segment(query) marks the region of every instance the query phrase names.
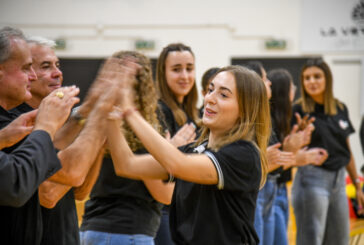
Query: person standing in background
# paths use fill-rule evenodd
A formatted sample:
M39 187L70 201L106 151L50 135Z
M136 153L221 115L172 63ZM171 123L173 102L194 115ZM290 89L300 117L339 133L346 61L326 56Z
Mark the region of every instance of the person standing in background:
M309 59L301 70L301 97L293 107L293 114L297 113L302 117L307 115L316 119L313 123L315 127L308 148L319 147L325 149L328 153L328 158L320 166L310 165L299 167L295 177L292 189L292 202L296 219L297 229L296 245L303 245L309 244L314 245L330 244L345 245L349 242L349 221L348 204L345 187L345 168L356 188L358 203L362 208L364 204L364 196L361 189L353 157L350 149L349 136L354 130L349 118L349 114L345 105L333 96L333 78L329 66L321 59Z
M172 142L175 146L181 146L193 141L196 136L195 131L199 123L198 111L196 105L198 97L195 81L195 58L191 48L181 43L173 43L165 47L162 51L158 59L157 66L157 90L160 98L159 103L169 134L173 137ZM155 241L156 245L166 245L173 244L169 229L169 206L163 207L161 223Z

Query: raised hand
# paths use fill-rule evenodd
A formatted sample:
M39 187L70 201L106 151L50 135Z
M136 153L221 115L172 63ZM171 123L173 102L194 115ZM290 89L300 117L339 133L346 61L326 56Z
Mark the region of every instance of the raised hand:
M294 153L298 151L304 144L305 140L305 136L304 131L298 131L299 127L297 124L295 125L294 125L289 135L286 136L283 142L283 150L288 152L292 152Z
M299 128L300 131L304 130L308 125L312 124L315 120L315 118L313 117L309 118L309 116L307 113L302 119L299 113L295 113L296 121L297 119L297 124Z
M55 133L64 123L67 119L70 113L71 109L75 104L79 102L79 98L75 97L79 92L79 89L75 86L71 86L67 87L63 87L55 90L43 99L38 109L38 113L35 121L34 130L43 130L47 131L50 135L52 139Z

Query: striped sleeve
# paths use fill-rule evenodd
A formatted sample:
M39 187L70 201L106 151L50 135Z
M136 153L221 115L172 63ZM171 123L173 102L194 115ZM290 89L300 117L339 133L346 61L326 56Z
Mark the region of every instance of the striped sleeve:
M214 165L218 174L218 181L217 188L221 190L222 189L224 188L224 178L222 170L219 162L217 158L209 151L205 151L204 154L205 154L210 158Z

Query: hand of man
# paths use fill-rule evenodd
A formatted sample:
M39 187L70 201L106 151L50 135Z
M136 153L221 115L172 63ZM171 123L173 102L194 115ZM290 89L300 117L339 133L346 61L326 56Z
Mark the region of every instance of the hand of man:
M0 131L0 149L12 146L13 145L21 140L32 131L35 119L37 113L37 109L27 113L25 113L21 115Z
M38 109L38 112L35 123L34 130L44 130L48 132L53 140L53 138L55 133L64 123L67 119L70 113L71 109L75 104L79 102L79 98L75 97L79 92L79 89L75 86L71 86L69 87L63 87L55 90L43 99Z

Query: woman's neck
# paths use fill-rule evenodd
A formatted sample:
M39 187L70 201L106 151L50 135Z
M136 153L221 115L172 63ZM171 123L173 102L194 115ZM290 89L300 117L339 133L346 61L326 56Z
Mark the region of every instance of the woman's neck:
M182 105L183 104L184 96L176 96L176 99L179 105Z
M222 136L223 134L224 133L219 133L215 131L211 131L211 129L209 133L208 143L208 147L214 146Z
M321 95L313 96L310 97L317 103L320 104L324 104L324 96L322 93Z

